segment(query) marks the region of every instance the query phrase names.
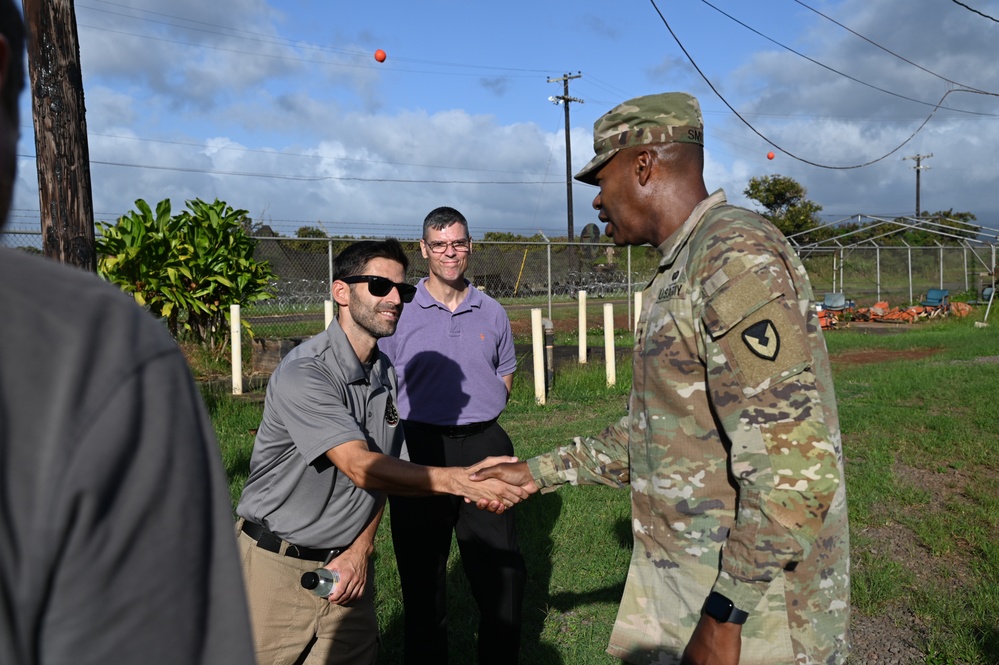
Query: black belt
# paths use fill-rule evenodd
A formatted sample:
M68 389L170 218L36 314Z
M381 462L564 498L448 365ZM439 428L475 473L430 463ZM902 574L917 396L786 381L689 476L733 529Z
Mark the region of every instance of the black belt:
M481 433L493 425L496 421L496 418L488 421L461 425L436 425L407 420L405 424L440 433L451 438L462 438Z
M255 541L258 547L267 551L280 554L282 544L286 542L259 524L243 520L242 531ZM337 549L323 549L302 547L288 543L283 555L292 558L327 563L340 554L343 550Z

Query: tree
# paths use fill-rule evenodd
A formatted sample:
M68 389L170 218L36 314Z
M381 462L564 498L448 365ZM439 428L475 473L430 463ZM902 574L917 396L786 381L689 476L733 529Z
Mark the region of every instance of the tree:
M188 210L172 216L169 198L161 201L153 212L143 199L135 201L137 210L122 216L114 225L100 224L102 232L97 242L99 274L135 297L135 301L166 322L172 334L179 339L188 336L195 341L207 343L215 357L220 357L228 342L230 304L242 305L272 297L267 289L274 276L268 264L253 259L256 242L244 232L242 224L247 213L218 200L211 204L198 199L187 201Z
M813 229L819 225L816 214L822 210L822 206L807 199L807 192L804 186L789 177L776 174L767 176L752 178L743 194L760 204L765 209L760 213L772 222L786 236L792 235Z
M282 245L296 252L311 253L320 253L325 254L328 250L328 243L322 243L309 240L301 241L295 241L282 241ZM322 229L314 226L304 226L297 229L296 233L296 237L302 239L325 239L329 237L327 233Z

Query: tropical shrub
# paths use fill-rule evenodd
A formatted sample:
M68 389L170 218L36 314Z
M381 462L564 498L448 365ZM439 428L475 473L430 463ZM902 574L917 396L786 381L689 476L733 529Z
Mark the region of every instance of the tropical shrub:
M221 355L229 341L230 304L243 305L272 297L267 288L274 275L268 264L253 259L256 241L244 232L248 211L235 209L218 200L210 204L198 199L186 201L187 210L172 216L169 198L161 201L154 212L144 200L138 199L134 210L119 218L115 224L100 224L97 240L98 273L133 296L138 303L163 320L176 338L206 343L216 356Z

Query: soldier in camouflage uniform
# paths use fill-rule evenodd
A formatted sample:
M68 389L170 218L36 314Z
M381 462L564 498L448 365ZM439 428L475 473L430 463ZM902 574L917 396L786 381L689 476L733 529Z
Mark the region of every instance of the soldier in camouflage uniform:
M654 244L664 257L645 291L634 351L634 382L627 415L596 437L582 437L555 452L479 472L480 477L503 477L532 491L568 484L630 485L635 547L608 653L633 664L843 664L849 650L849 546L842 450L830 366L805 269L780 232L759 215L727 204L722 190L709 195L703 181L703 124L697 100L687 94L669 93L636 98L620 105L594 123L594 158L575 178L601 187L593 203L616 245Z

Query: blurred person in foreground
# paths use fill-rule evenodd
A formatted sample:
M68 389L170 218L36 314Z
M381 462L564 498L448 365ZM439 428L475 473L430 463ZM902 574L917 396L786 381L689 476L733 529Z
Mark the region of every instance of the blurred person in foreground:
M849 649L849 541L840 431L828 355L814 308L812 291L804 266L778 230L758 214L727 204L723 190L708 194L703 179L703 121L697 100L684 93L664 93L628 100L598 119L594 127L594 157L575 178L601 188L592 204L616 245L655 245L663 256L657 272L645 290L633 357L634 378L627 415L596 437L576 438L574 444L528 460L482 470L476 477L500 477L534 491L568 483L631 486L634 552L608 653L630 663L737 665L845 662Z
M464 468L495 455L513 455L513 443L497 421L507 403L517 362L510 323L503 306L473 286L465 277L473 247L466 218L452 207L438 207L424 218L421 253L428 260L429 275L418 283L414 302L403 311L396 333L380 344L399 374L399 408L411 461L422 464ZM513 510L496 515L451 496L421 498L390 496L391 525L405 608L405 664L448 663L446 578L453 533L457 539L462 566L479 609L478 662L511 665L518 663L526 566L519 548Z
M0 249L0 663L5 665L92 664L250 664L254 663L247 609L232 532L231 504L214 432L179 347L162 326L119 291L90 274L15 250ZM13 2L0 0L0 219L7 220L15 176L19 94L23 87L23 23Z
M268 381L263 416L253 447L249 475L237 508L237 531L258 659L261 665L297 663L359 665L374 663L378 652L378 627L374 604L374 568L370 560L387 493L410 495L451 494L490 504L499 512L528 496L525 490L497 480L474 482L468 478L474 468L440 468L411 464L408 459L397 403L397 373L377 343L395 332L404 304L412 300L417 288L404 282L409 261L398 241L392 239L354 242L333 260L332 294L339 313L326 330L293 349L280 363ZM340 577L329 597L317 597L300 586L301 575L323 565ZM486 464L517 459L505 456L488 459Z

